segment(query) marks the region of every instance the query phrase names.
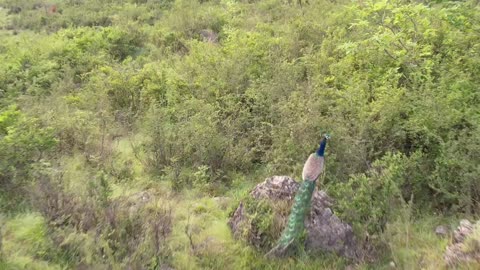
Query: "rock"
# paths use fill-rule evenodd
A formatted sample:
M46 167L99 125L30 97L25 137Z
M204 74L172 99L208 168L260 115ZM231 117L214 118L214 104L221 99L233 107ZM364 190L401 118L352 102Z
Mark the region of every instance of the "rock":
M447 236L448 232L448 228L447 227L443 225L440 225L436 227L435 231L436 235L443 237Z
M460 264L465 263L480 263L480 222L473 224L467 220L462 220L457 228L454 232L453 243L447 247L444 257L446 264L451 267L455 267Z
M468 220L464 219L460 221L460 224L454 232L454 243L456 243L463 242L466 236L470 234L471 234L472 230L473 230L473 226L471 222Z
M233 233L235 238L243 238L252 245L266 250L270 249L279 237L283 229L286 224L292 203L300 184L295 181L291 178L286 176L275 176L267 179L262 183L258 184L240 204L231 217L229 221L229 225ZM351 259L358 259L360 252L351 226L341 221L333 212L330 208L333 203L332 199L323 191L317 190L313 193L311 210L305 221L305 226L307 233L305 241L305 247L308 252L332 252L344 257ZM266 221L270 218L271 222Z
M32 9L39 9L43 8L44 4L42 3L35 3L34 5L33 3Z
M215 43L219 42L218 41L218 34L213 31L213 30L208 29L204 29L200 31L200 35L202 38L204 42Z
M244 212L244 207L243 202L240 202L239 206L235 211L232 216L229 220L228 224L230 227L233 233L235 238L241 238L242 228L246 219L246 216Z

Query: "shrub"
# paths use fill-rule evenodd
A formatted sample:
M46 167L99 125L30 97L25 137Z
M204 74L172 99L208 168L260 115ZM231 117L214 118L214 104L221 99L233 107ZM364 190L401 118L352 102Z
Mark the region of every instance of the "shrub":
M35 165L44 161L55 147L57 141L53 135L53 131L49 128L43 127L40 122L36 119L28 117L19 111L14 105L0 112L0 152L3 156L0 160L0 181L3 187L1 191L2 202L4 209L10 209L15 208L16 204L25 198L26 193L23 189L28 182L32 180L32 175L35 171Z
M159 172L168 166L177 166L182 167L193 166L197 167L202 166L208 166L211 178L213 181L217 173L226 166L231 166L226 158L226 152L228 147L226 138L217 132L217 127L218 119L213 107L199 100L191 99L178 104L175 109L156 106L152 107L147 116L146 130L150 136L149 140L145 145L145 149L149 155L149 164L150 168Z
M329 188L329 192L336 198L338 198L338 204L335 206L339 212L340 217L348 222L350 222L359 233L377 233L383 230L386 224L405 203L405 200L402 195L402 188L407 170L407 163L408 159L402 154L387 154L384 158L372 164L372 168L364 174L353 175L346 183L338 183Z

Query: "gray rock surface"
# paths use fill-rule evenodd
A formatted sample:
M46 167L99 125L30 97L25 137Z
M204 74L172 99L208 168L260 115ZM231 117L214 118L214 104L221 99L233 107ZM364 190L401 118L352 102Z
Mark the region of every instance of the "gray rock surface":
M202 38L204 42L215 43L219 42L218 41L218 34L212 30L208 29L204 29L200 31L200 35Z
M475 262L480 263L480 221L473 225L470 221L464 219L460 221L460 224L454 232L453 237L453 243L447 247L444 257L446 264L451 267L455 267L463 263L470 263Z
M443 237L447 236L448 234L448 228L444 225L440 225L436 227L435 231L436 235Z
M352 228L349 224L343 222L335 215L331 209L333 202L331 198L323 191L319 190L315 190L312 199L312 205L310 213L305 221L305 227L307 231L307 236L305 242L305 249L311 252L332 252L350 259L355 259L359 258L359 250ZM275 203L286 202L292 202L298 189L300 184L289 177L285 176L272 176L256 186L249 194L256 200L264 199ZM229 224L235 237L240 237L244 231L242 225L244 220L246 219L245 214L244 204L241 203L230 219ZM283 224L285 224L288 217L289 211L279 214L284 220ZM262 237L262 235L258 235L255 237Z
M469 220L464 219L460 221L460 224L454 232L454 243L458 243L463 242L466 237L472 233L474 226Z

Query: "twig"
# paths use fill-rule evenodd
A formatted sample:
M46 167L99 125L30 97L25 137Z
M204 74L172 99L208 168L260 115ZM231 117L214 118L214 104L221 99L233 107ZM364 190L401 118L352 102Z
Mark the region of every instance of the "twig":
M187 236L188 237L191 251L194 252L196 248L194 243L193 240L192 234L190 226L190 213L188 213L187 219L187 223L185 227L185 231L184 231Z

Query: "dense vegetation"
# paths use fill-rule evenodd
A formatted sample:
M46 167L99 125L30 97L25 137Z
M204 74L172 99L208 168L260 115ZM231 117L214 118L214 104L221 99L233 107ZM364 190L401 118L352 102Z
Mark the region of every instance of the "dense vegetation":
M261 251L233 239L226 224L228 215L248 189L270 175L289 175L299 178L304 161L325 131L333 135L327 153L326 177L322 186L336 200L335 212L355 227L359 240L378 249L374 260L361 263L359 267L386 268L391 260L404 269L420 268L439 269L447 240L435 237L433 230L440 223L455 224L460 217L477 217L480 213L480 8L477 0L449 2L394 0L387 1L179 0L61 0L49 2L31 0L0 0L0 151L1 269L62 269L66 268L111 269L223 269L227 265L241 269L299 269L340 268L351 263L332 256L306 256L283 261L267 261Z

